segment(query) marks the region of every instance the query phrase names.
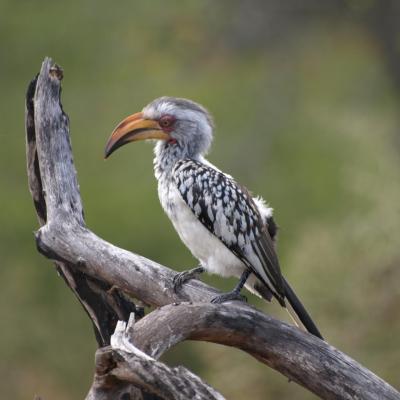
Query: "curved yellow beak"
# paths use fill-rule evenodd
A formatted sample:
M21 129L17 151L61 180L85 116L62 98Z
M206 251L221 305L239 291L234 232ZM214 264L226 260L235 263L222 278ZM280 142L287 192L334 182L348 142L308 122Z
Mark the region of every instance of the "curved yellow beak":
M169 133L164 132L157 121L143 118L143 112L139 112L129 116L119 123L112 133L105 147L105 158L107 158L116 150L120 147L130 142L148 139L155 139L166 140L170 139Z

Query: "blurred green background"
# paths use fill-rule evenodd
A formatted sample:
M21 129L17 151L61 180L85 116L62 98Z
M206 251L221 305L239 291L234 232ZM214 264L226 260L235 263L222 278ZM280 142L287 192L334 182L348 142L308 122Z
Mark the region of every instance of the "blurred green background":
M93 377L93 359L96 346L90 322L49 261L40 256L35 249L33 231L38 227L26 180L24 136L24 95L28 82L38 71L44 56L50 56L65 69L62 102L70 117L73 148L88 226L106 240L180 270L195 266L196 262L182 244L159 206L152 169L152 146L142 143L125 147L104 163L102 148L116 123L160 95L188 97L205 105L214 114L217 130L210 160L273 205L280 230L279 254L284 272L330 342L400 389L400 118L400 8L393 0L347 1L237 1L120 1L113 4L105 1L0 1L0 115L1 155L0 306L1 328L0 353L0 397L11 399L32 399L36 393L46 399L75 399L84 398ZM186 343L167 354L166 362L187 365L230 399L311 399L316 397L238 350L205 343ZM263 303L249 294L248 299L266 312L287 319L278 306ZM230 289L234 281L208 277L204 279L222 289Z

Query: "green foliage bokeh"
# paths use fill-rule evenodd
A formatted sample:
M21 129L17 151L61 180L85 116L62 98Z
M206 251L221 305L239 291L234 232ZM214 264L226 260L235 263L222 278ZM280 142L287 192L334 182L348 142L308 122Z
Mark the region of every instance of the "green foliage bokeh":
M103 147L115 124L125 116L140 109L154 98L163 95L187 97L204 104L215 115L216 135L210 160L273 205L280 230L279 254L284 272L310 311L327 340L399 388L400 338L400 269L400 180L398 99L380 53L367 31L350 18L334 24L324 15L302 30L265 48L228 45L223 39L230 23L229 2L193 1L118 2L114 7L104 1L0 1L0 113L2 207L0 215L0 314L2 321L0 348L0 397L26 400L37 394L46 399L83 398L92 381L95 341L89 321L50 263L36 252L32 233L38 226L26 182L24 136L24 94L29 81L39 69L44 56L50 56L65 69L62 98L65 111L69 114L74 155L88 226L104 239L179 270L195 266L196 262L179 240L159 205L152 168L152 146L141 143L124 147L104 163ZM253 398L307 399L315 397L238 350L202 343L185 343L163 358L169 363L186 365L231 399ZM287 318L277 306L263 303L249 294L249 301L280 318ZM235 281L205 276L205 280L227 291Z

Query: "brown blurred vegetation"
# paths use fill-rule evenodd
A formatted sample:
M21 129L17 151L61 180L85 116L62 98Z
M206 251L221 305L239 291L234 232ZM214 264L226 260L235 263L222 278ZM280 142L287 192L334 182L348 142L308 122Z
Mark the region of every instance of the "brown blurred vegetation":
M65 2L0 0L0 96L1 178L2 195L0 245L0 313L2 321L0 348L0 397L21 400L40 394L45 399L83 398L92 378L95 342L90 323L49 262L36 253L32 232L37 226L25 177L23 110L25 88L47 54L65 68L63 104L71 119L72 141L88 225L107 240L179 270L196 265L159 207L152 170L152 147L144 144L128 146L106 163L102 160L103 145L116 122L156 97L164 95L187 97L203 103L214 115L217 126L215 142L210 159L256 193L264 196L275 209L280 231L279 255L285 273L311 312L327 340L400 389L400 218L399 102L400 80L400 3L393 0L275 1L161 1L135 2L75 1ZM203 343L186 343L169 353L167 362L187 365L230 399L310 399L314 396L239 351ZM249 301L279 318L286 318L277 306L264 304L249 294ZM222 289L229 289L234 281L208 277L204 279Z

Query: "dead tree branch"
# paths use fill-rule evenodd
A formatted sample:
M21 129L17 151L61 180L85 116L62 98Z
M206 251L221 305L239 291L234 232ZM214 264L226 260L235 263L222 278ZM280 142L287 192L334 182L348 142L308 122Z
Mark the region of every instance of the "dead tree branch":
M147 393L156 395L163 399L180 400L192 399L201 400L224 400L222 396L198 377L183 367L170 368L145 354L133 344L132 337L134 318L130 318L128 324L121 321L118 324L115 332L111 339L111 346L100 349L96 352L96 372L94 382L86 400L97 400L116 399L127 393L132 397L132 388L138 387Z
M43 157L46 153L40 152L42 158L39 162L39 156L37 140L42 138L36 135L38 121L44 117L49 118L38 126L51 132L56 126L43 126L43 124L52 124L57 123L57 119L53 119L50 110L58 109L58 119L62 114L63 121L67 122L68 118L62 111L59 98L61 88L59 83L62 78L62 70L55 66L50 66L50 59L46 65L48 71L47 75L43 73L32 80L29 85L26 96L25 121L26 133L26 150L28 181L29 188L31 193L40 225L45 227L55 207L49 207L49 214L45 187L43 187L42 177ZM118 319L127 319L131 312L136 313L137 318L143 315L143 310L136 308L134 304L125 297L121 291L116 290L110 291L111 285L94 277L89 277L83 273L70 262L66 260L55 261L56 268L59 274L75 295L92 321L97 342L99 346L108 345ZM70 172L73 172L75 179L75 186L73 191L74 203L79 204L74 216L83 222L83 211L76 180L76 174L72 159L72 154L70 150ZM70 146L68 125L67 130L58 132L59 136L52 135L54 141L62 137L64 146ZM39 94L39 91L48 90L51 96ZM38 78L40 82L35 102L35 95ZM45 113L40 114L41 107L47 109Z
M380 399L399 398L399 394L382 380L358 363L325 342L303 332L295 327L276 320L242 303L215 305L211 303L185 303L168 305L154 311L136 323L130 334L135 346L150 356L157 358L181 341L188 340L206 341L235 347L245 351L259 360L306 387L324 399L352 399L356 398L373 399L379 394Z
M95 279L108 287L115 287L150 305L163 306L173 303L189 301L197 304L169 305L151 313L136 324L134 330L135 346L156 357L178 342L186 339L205 340L240 348L321 397L327 399L400 399L400 395L395 389L346 355L319 339L296 328L267 316L248 305L236 302L220 305L208 304L218 291L196 280L185 285L177 295L172 286L174 271L143 257L118 248L98 237L85 226L82 207L69 138L68 118L63 112L60 102L60 69L53 66L52 61L46 58L39 75L33 97L34 115L33 125L28 105L27 122L28 144L28 170L32 194L43 226L35 233L38 250L48 258L65 267L70 274L81 273L89 279ZM131 383L140 366L134 363L130 364L125 356L127 380ZM99 296L101 307L111 307L113 318L119 313L106 297ZM101 331L101 309L94 317L96 329ZM148 392L161 395L152 385ZM91 310L84 301L84 307ZM109 328L104 336L109 335Z

